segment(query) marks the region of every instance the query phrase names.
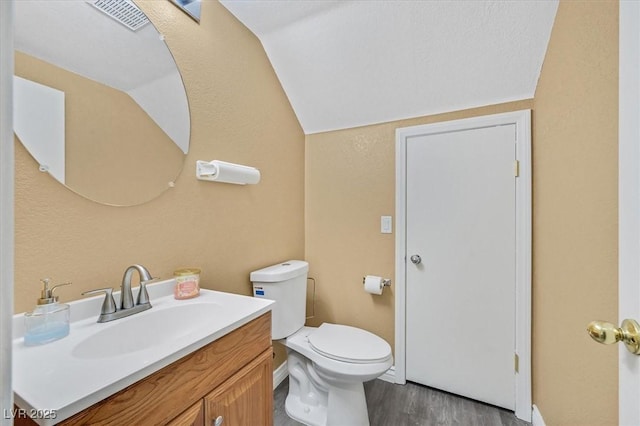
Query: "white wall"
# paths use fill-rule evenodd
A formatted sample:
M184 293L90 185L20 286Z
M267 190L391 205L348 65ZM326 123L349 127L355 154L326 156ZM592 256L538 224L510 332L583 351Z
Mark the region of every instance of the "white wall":
M620 2L619 93L619 228L619 321L628 318L638 318L640 298L640 289L638 285L640 278L640 270L638 259L640 252L640 221L638 217L638 209L640 205L640 147L638 141L640 137L640 129L637 118L640 113L640 57L638 53L640 46L640 5L636 2ZM640 424L640 408L637 403L640 398L640 365L637 358L620 345L619 352L619 424Z
M14 230L13 226L14 174L14 148L12 118L13 48L13 0L2 0L0 4L0 408L4 414L13 408L13 402L11 372L11 322L13 311L13 252ZM3 414L0 418L0 425L10 425L14 422Z

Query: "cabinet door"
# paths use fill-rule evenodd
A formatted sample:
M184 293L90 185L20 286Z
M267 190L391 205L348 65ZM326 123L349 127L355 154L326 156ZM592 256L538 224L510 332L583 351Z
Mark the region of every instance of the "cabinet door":
M271 426L273 422L273 390L272 351L270 349L264 352L245 367L205 397L205 426L237 426L258 425Z
M201 400L186 410L181 414L171 421L167 426L204 426L204 412L203 401Z

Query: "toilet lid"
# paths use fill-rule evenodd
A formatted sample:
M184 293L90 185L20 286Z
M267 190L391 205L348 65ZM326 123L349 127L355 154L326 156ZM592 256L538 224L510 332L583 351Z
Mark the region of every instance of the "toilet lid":
M356 363L369 363L382 362L388 359L391 354L391 347L386 341L372 333L358 328L342 325L325 323L307 337L312 348L317 352L329 358L341 361Z

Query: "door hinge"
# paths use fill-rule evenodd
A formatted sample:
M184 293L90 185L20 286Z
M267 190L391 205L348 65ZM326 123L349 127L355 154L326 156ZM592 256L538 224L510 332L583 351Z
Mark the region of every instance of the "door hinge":
M519 373L519 357L517 353L514 353L514 369L516 373Z
M519 177L519 173L520 169L519 162L520 161L516 160L514 162L514 175L515 177Z

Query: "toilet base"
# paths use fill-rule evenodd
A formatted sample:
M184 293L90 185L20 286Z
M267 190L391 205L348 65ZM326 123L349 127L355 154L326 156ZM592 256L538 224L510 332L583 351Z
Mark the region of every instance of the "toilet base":
M358 381L349 383L340 380L336 382L315 368L312 362L300 354L288 349L289 391L285 404L285 408L288 415L295 420L309 426L370 426L363 383Z
M302 402L300 396L289 394L286 399L285 404L285 409L288 416L293 419L308 426L326 426L327 422L326 407L322 406L313 406Z
M349 385L342 385L339 387L332 386L329 392L329 405L327 421L327 426L342 426L346 425L359 426L370 426L364 390L363 383L354 383Z
M288 416L297 421L309 426L370 426L364 391L362 384L357 384L346 388L333 388L329 393L328 407L320 406L316 406L304 403L299 396L290 394L286 397L285 408Z

